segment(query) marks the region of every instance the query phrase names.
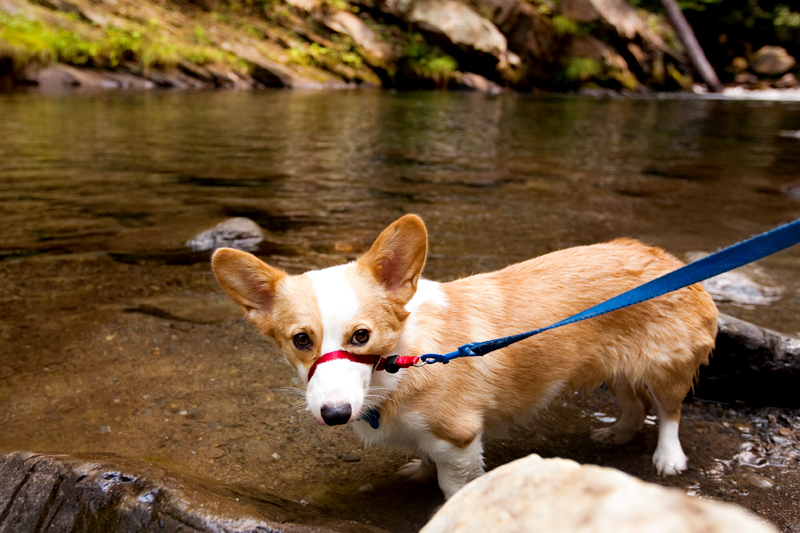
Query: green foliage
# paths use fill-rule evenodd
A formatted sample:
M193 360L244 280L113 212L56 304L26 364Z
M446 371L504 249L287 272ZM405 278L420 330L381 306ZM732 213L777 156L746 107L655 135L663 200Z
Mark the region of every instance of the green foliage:
M349 4L344 0L324 0L324 4L336 10L345 11L351 11Z
M703 11L709 6L721 4L725 0L678 0L678 4L682 11L687 11L685 10Z
M564 80L571 83L580 82L584 82L592 78L596 78L602 74L603 69L600 63L590 58L574 57L567 57L564 62L564 68L562 72Z
M695 30L703 48L709 53L718 41L718 36L723 34L727 36L726 42L737 43L742 46L747 43L754 49L768 44L785 46L791 53L800 53L800 11L796 2L789 0L678 0L679 5ZM663 15L664 11L660 0L629 0L633 6ZM734 51L740 55L749 51L742 48Z
M800 12L791 11L789 7L785 5L779 5L775 11L775 16L772 23L778 28L780 27L795 28L800 28Z
M440 48L428 44L420 34L411 34L411 39L404 49L404 55L413 72L420 78L433 80L437 87L444 87L454 72L458 70L459 65L456 59L445 53Z
M578 35L582 33L580 25L574 21L561 15L555 15L552 19L553 26L558 36L562 37L568 35Z

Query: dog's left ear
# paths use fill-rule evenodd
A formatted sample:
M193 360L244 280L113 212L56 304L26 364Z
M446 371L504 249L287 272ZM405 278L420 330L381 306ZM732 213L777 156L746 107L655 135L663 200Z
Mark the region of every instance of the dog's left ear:
M375 278L403 305L413 297L427 256L427 231L421 218L416 215L410 214L402 217L386 228L378 237L369 250L358 260L358 264L370 270Z
M212 268L221 286L234 301L242 307L248 318L259 326L268 335L272 322L272 313L277 284L288 275L281 270L268 265L250 253L228 248L222 248L215 251L212 257Z

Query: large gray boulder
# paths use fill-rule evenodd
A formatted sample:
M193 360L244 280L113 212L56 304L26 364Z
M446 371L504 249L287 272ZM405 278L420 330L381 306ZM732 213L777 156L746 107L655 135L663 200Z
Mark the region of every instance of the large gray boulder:
M496 25L465 3L454 0L358 0L361 4L371 9L376 9L402 20L439 41L447 51L471 58L481 64L481 74L486 74L486 65L491 64L501 71L519 64L520 58L508 49L507 39Z
M473 481L458 492L437 512L420 533L458 533L500 531L507 533L526 532L571 533L575 532L654 533L680 532L685 533L777 533L776 529L736 506L691 497L678 490L647 483L614 469L581 464L565 459L544 459L535 454L500 467Z
M501 59L505 58L507 51L507 40L494 24L482 17L474 10L468 6L455 0L422 0L415 3L406 16L407 20L427 31L444 35L455 45L472 49Z

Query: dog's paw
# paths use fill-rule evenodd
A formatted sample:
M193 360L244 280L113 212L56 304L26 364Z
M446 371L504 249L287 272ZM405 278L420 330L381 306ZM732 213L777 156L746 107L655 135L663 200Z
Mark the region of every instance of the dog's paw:
M408 480L417 483L425 483L432 480L436 477L436 467L424 462L420 459L413 459L398 469L397 473Z
M636 432L619 428L615 424L610 426L595 429L591 430L590 435L591 440L606 444L623 445L629 443L634 437Z
M653 457L653 463L657 472L661 476L666 476L679 474L687 469L687 458L682 451L678 450L677 453L660 453L658 449Z

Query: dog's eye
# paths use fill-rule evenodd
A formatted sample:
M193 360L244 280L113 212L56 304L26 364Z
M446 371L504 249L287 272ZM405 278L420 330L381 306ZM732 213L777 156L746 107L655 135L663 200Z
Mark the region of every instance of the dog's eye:
M293 336L293 341L296 347L300 349L305 349L309 347L311 343L309 336L305 333L299 333Z
M359 329L353 334L351 342L355 344L363 345L370 339L370 334L368 330L364 329Z

